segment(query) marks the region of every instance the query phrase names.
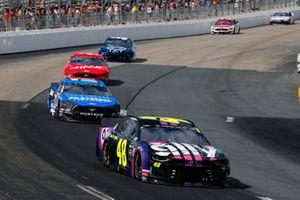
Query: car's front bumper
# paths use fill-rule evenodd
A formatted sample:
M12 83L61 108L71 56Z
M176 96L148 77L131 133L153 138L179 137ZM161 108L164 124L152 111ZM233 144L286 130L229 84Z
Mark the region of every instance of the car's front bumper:
M201 164L177 164L171 163L165 164L161 163L160 165L153 163L150 168L149 173L142 173L142 181L147 182L162 184L170 184L186 186L193 187L200 187L210 185L218 185L226 183L228 180L228 176L230 173L230 167L227 165L218 164L215 162L208 161L210 162L204 162Z
M126 59L130 59L134 58L134 52L103 52L102 55L108 59L113 60L118 59L122 60Z
M120 112L120 107L117 103L117 105L106 107L96 107L78 106L74 106L71 108L60 108L59 115L61 118L64 114L65 117L64 118L70 121L83 120L88 120L86 121L94 120L98 120L102 118L103 117L110 117L115 115L118 116Z
M211 33L218 34L228 34L233 33L234 30L232 29L220 28L216 28L218 29L211 29Z
M279 23L277 24L284 23L289 23L290 21L290 19L272 19L271 18L270 23Z

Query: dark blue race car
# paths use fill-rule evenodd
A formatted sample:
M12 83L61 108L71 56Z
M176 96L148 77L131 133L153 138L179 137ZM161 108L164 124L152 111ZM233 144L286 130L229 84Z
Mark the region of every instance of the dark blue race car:
M229 159L222 151L211 146L209 142L201 131L191 121L187 120L174 118L153 116L143 116L139 117L128 117L121 119L114 127L102 127L100 128L96 145L96 153L98 157L103 163L104 166L123 172L134 178L145 182L158 183L168 183L199 187L209 184L213 184L221 185L227 182L230 171L230 166Z
M49 93L48 104L48 109L50 114L56 118L61 119L65 121L74 121L83 119L88 120L96 119L100 120L104 116L108 116L119 115L120 111L120 105L118 101L112 96L109 90L102 81L86 80L65 78L59 83L52 83Z
M106 59L111 60L117 59L131 62L135 60L136 58L136 48L134 43L131 39L122 37L108 37L105 42L99 49L98 53L103 55Z

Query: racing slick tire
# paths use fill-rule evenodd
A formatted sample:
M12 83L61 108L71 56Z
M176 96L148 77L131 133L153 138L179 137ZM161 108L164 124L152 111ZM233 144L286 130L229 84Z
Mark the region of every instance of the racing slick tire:
M103 146L102 155L101 159L102 163L105 168L109 168L110 164L110 160L108 151L107 147L107 143L104 143Z
M137 153L136 157L135 155L134 168L134 178L138 180L141 180L141 158L140 153Z

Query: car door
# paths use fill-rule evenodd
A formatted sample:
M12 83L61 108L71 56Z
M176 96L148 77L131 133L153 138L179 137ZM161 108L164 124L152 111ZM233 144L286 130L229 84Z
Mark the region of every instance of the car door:
M112 146L113 151L110 153L115 154L111 157L113 158L115 163L120 167L124 169L128 169L130 160L131 160L132 150L136 144L135 139L134 141L136 130L137 132L137 124L131 117L125 119L118 123L118 125L115 130L116 132L117 138L112 145L113 147Z

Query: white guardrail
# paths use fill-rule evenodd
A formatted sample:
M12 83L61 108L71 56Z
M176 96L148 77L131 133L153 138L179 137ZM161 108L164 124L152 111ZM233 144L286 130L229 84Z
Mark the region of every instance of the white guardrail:
M196 35L209 33L211 24L216 21L216 18L209 18L211 19L194 20L180 21L174 22L138 24L101 26L57 29L32 30L28 31L0 32L0 54L6 54L26 52L71 47L89 45L100 44L104 42L107 37L112 36L119 36L128 37L134 40L142 40L185 36ZM270 15L277 10L272 11L262 11L249 14L233 16L240 22L242 28L247 28L269 24ZM292 9L286 9L295 13L296 20L300 18L300 6Z

